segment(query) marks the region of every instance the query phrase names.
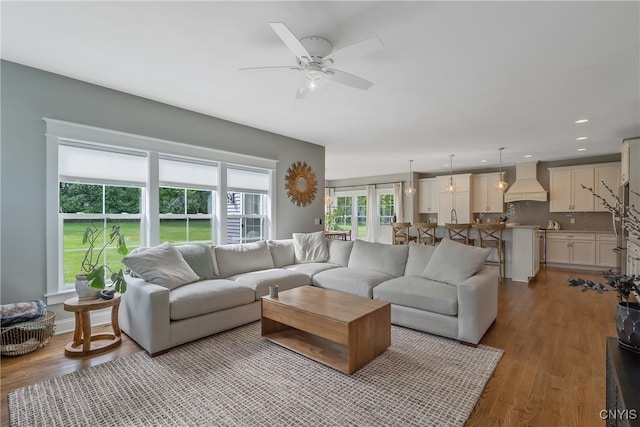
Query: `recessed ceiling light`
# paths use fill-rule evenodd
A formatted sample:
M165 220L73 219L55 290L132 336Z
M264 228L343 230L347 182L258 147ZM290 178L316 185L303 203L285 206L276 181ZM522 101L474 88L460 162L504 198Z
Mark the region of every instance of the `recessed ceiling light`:
M580 141L588 139L588 137L586 136L579 136L581 137L577 137L576 140Z
M531 154L527 154L523 156L526 158L530 158L534 156Z
M588 119L580 119L575 121L576 124L581 124L586 123L590 120Z
M441 166L445 167L448 167L449 165L450 164L446 163Z
M587 148L578 148L577 151L580 152L587 151Z
M489 161L485 159L483 159L479 161L482 163L486 163Z

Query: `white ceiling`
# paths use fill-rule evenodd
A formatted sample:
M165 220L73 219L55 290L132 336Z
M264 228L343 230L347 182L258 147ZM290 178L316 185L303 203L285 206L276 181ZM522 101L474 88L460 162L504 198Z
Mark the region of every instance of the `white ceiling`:
M454 155L454 170L498 166L498 148L503 146L503 166L525 161L524 154L533 154L532 160L549 161L618 152L621 139L640 135L640 2L628 2L223 2L2 2L2 58L217 117L326 146L326 180L407 172L410 158L415 172L446 173L450 153ZM313 35L328 38L336 49L376 35L385 46L381 51L335 63L333 67L375 82L372 88L365 92L331 82L310 99L294 100L300 77L293 71L237 71L241 67L296 64L293 56L267 23L283 22L300 38ZM584 116L591 120L582 126L573 123ZM576 142L576 136L589 136L585 142Z

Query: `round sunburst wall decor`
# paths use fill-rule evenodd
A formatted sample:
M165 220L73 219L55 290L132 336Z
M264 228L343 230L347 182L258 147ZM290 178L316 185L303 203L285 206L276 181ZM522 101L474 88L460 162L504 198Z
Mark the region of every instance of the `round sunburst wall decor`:
M317 182L315 174L311 168L304 162L294 162L288 170L285 179L285 187L287 190L287 194L291 201L298 206L305 206L311 203L315 198L317 190Z

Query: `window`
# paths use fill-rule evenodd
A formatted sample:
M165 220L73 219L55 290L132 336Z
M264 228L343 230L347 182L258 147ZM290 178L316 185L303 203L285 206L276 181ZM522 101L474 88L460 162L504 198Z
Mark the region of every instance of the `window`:
M359 238L366 238L366 226L367 204L367 198L365 195L357 196L357 231L356 236Z
M267 191L269 187L269 175L262 171L229 167L227 171L227 186L230 191L227 192L227 210L226 233L228 243L242 243L263 240L266 234L267 204Z
M273 160L236 154L218 150L55 120L46 118L47 156L47 213L46 218L47 302L51 304L61 303L69 296L64 292L72 290L86 245L82 245L82 237L87 227L104 228L119 225L125 237L129 250L142 246L152 246L168 240L175 243L192 242L227 243L227 228L238 230L236 242L270 238L275 232L273 225L273 173L278 163ZM104 252L104 262L115 269L122 268L120 255L115 255L115 250ZM221 195L228 195L239 204L239 210L228 213ZM227 179L220 184L222 173Z
M82 241L84 232L87 228L104 229L103 243L97 242L98 247L102 246L108 230L114 225L119 225L130 249L140 246L141 237L142 199L144 184L140 173L127 169L133 167L142 168L142 175L145 171L145 159L138 153L130 153L119 151L100 151L94 147L75 144L60 145L59 158L58 219L61 231L61 255L60 281L62 289L72 288L75 281L75 275L82 273L80 269L86 246ZM108 248L102 255L102 262L114 271L122 269L121 256L117 254L115 248ZM100 158L100 153L104 153L104 158Z
M215 191L217 184L217 165L212 163L200 162L195 159L184 159L161 157L159 161L159 177L160 181L159 200L160 242L168 241L175 244L191 242L213 243L214 239L214 210Z
M328 207L328 212L325 216L325 223L329 229L340 230L352 230L352 234L357 237L364 238L366 237L367 196L361 192L341 192L336 194L335 200L333 205Z
M352 228L353 196L342 196L337 198L337 203L335 215L335 220L336 230L348 230Z
M378 198L379 214L379 225L388 225L395 221L395 215L394 194L379 194Z

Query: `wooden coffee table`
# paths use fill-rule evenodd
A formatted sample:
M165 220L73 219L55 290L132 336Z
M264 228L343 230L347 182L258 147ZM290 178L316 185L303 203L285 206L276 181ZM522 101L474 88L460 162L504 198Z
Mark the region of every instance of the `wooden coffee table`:
M262 297L261 304L262 314L261 318L262 336L280 345L345 373L351 374L385 351L391 344L390 304L341 292L309 286L304 286L280 292L277 298Z

